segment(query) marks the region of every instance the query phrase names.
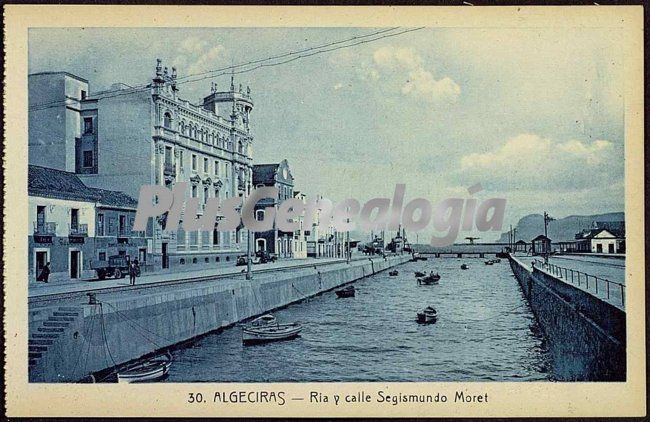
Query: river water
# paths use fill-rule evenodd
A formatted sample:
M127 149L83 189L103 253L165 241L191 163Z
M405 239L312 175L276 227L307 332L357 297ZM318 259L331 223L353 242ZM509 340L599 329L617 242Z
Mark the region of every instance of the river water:
M408 381L535 381L552 379L549 358L537 326L506 260L492 266L485 265L481 259L430 258L423 262L409 262L398 267L399 275L391 278L387 271L355 282L356 297L340 299L331 291L274 312L280 322L301 322L304 326L301 336L294 340L243 347L241 339L241 328L237 326L204 337L190 345L174 350L174 361L166 382L263 382ZM438 322L429 326L415 323L416 312L428 305L434 306L438 312ZM415 270L439 272L442 277L438 285L418 286L414 274ZM460 270L461 263L469 264L469 270Z

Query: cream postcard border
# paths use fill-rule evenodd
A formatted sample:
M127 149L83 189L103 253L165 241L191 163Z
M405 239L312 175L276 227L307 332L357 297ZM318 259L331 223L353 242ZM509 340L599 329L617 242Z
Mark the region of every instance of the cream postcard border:
M10 5L4 7L5 39L5 186L4 281L5 367L7 414L11 416L283 416L565 416L641 416L646 414L645 291L644 231L643 68L643 10L641 6L485 7L391 7L163 6L34 6ZM110 384L28 384L27 379L27 194L27 37L29 27L80 27L88 27L381 27L398 26L460 27L617 28L625 31L625 207L627 230L627 382L623 383L507 383L383 383L173 384L124 385ZM450 403L440 404L379 405L374 403L353 405L311 404L307 401L288 401L285 406L254 404L187 404L188 392L200 392L211 397L214 391L250 390L286 391L288 397L304 396L307 390L333 394L363 391L374 395L379 389L405 393L441 392L449 396L459 389L474 394L489 393L489 403L463 404Z

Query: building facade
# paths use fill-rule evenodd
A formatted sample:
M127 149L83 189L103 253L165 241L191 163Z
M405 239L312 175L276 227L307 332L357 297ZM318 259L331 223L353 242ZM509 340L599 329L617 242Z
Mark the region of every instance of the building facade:
M290 171L287 160L283 160L279 163L273 164L257 164L253 166L253 185L256 187L274 187L278 188L278 198L265 198L259 201L255 207L255 214L257 219L261 220L265 218L265 208L277 208L285 200L294 197L294 179ZM278 230L274 223L273 229L265 232L255 232L255 251L263 250L275 255L279 258L290 258L294 257L294 233Z
M51 274L49 281L69 280L94 278L96 266L112 255L125 255L144 263L147 261L147 240L142 232L132 232L131 229L138 202L124 193L91 188L83 184L76 174L39 166L30 165L28 171L28 222L29 226L28 247L29 282L34 282L49 261Z
M189 186L186 197L200 197L202 205L210 198L248 197L252 183L252 142L250 117L253 106L249 88L236 88L232 78L229 89L218 91L216 83L198 106L179 97L176 69L170 71L158 60L151 83L143 87L132 87L116 84L108 91L90 93L86 80L66 73L42 73L29 75L29 126L30 162L76 173L86 185L107 190L119 190L137 198L141 185L156 184L172 188L176 183L187 182ZM146 235L151 238L149 264L156 270L198 264L234 263L236 256L246 250L247 232L241 229L229 232L166 231L159 220L150 219Z

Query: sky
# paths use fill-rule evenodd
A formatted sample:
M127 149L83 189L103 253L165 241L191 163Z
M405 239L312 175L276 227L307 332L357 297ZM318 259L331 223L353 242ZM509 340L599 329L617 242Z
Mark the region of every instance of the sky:
M362 202L375 197L392 197L395 184L405 183L407 200L421 196L435 204L449 197L468 198L467 188L480 182L483 190L473 195L475 199L506 198L504 229L527 214L547 212L556 217L624 211L624 120L622 34L600 29L423 28L424 29L237 75L234 83L250 86L255 106L251 118L254 137L254 163L272 163L287 158L298 189L310 195L319 194L336 201L352 197ZM162 58L164 66L176 66L180 77L375 32L379 28L244 28L214 29L45 28L29 30L29 72L66 71L89 80L91 92L108 88L115 82L137 85L148 83L154 75L156 58ZM180 85L180 96L197 104L209 93L212 81L224 90L230 85L229 75Z

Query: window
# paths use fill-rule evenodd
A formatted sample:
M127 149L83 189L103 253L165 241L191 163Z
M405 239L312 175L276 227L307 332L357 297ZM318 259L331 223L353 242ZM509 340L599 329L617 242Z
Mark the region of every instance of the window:
M99 213L97 216L97 236L104 236L104 215L103 213Z
M192 154L192 170L195 171L197 170L197 156L196 154Z
M215 160L214 163L214 175L217 176L219 175L219 161Z
M205 186L203 192L203 197L204 203L207 203L207 201L209 197L209 190L207 186Z
M219 233L216 229L214 230L213 231L213 245L219 245L220 241L220 231Z
M168 112L167 111L164 115L163 122L164 127L169 128L171 128L172 122L172 118L170 113Z
M180 168L183 168L183 150L178 150L178 156L179 164Z
M119 230L119 235L125 235L126 233L126 216L124 215L120 215L118 225L119 223L118 232Z
M73 208L72 207L71 212L70 226L72 230L77 230L79 226L79 209Z
M265 212L264 210L257 210L256 213L256 217L257 221L262 221L264 220Z
M93 167L93 151L83 151L83 167Z
M192 187L191 192L191 196L192 198L196 198L198 193L197 192L197 186L195 185L193 186Z
M84 134L92 134L93 132L93 121L92 117L87 117L86 119L85 117L83 121L84 125Z
M204 158L203 163L203 169L204 173L208 173L209 171L209 162L208 158Z
M81 90L81 100L85 100L87 96L87 92L85 90Z
M98 259L101 261L106 261L106 252L99 252L98 255Z
M164 159L166 168L167 167L171 167L172 165L172 147L170 146L165 146L165 152Z
M44 206L37 206L37 227L42 230L44 228L45 222L45 217L46 207Z

